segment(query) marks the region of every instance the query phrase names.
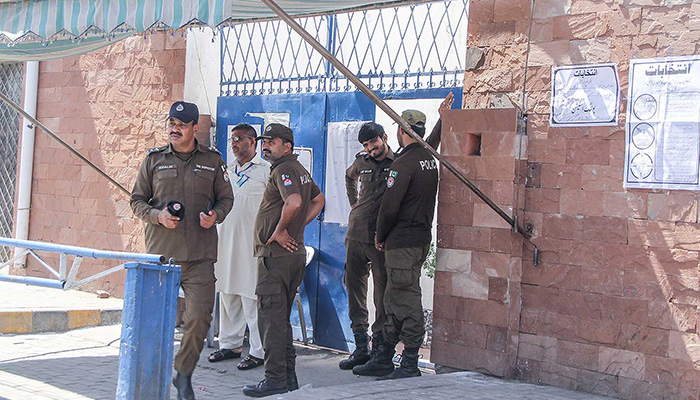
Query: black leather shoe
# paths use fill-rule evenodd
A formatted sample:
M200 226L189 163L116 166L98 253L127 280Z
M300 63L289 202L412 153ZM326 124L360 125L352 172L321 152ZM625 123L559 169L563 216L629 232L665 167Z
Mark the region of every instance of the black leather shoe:
M288 368L287 373L286 382L288 391L293 391L299 389L298 381L297 378L296 374L294 370L289 370Z
M280 384L271 382L263 378L258 384L254 385L246 385L243 389L244 395L252 397L264 397L272 395L285 393L288 391L286 382Z
M191 380L191 375L184 375L178 372L174 378L173 377L172 383L176 388L178 393L177 396L177 400L195 400L194 392L192 387Z

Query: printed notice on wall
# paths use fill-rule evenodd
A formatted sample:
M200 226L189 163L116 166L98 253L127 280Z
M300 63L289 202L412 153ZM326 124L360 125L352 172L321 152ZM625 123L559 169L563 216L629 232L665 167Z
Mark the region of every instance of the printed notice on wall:
M597 64L593 65L557 67L552 67L552 93L551 102L550 125L554 127L609 126L616 126L618 122L620 93L616 64Z
M366 121L353 121L349 122L328 122L327 146L326 151L326 173L325 190L326 202L324 214L324 222L331 223L347 224L349 214L351 209L347 195L345 184L345 171L354 162L357 153L363 150L362 145L358 142L357 137L360 127Z
M624 184L625 188L693 190L700 190L700 55L668 58L630 60L630 67L626 133L626 146Z

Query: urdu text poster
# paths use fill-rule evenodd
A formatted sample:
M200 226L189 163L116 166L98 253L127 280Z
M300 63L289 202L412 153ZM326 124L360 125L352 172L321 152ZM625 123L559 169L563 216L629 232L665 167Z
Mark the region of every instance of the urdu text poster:
M700 190L700 56L684 56L655 59L639 59L630 61L626 133L626 146L624 180L624 187L629 188L691 190Z

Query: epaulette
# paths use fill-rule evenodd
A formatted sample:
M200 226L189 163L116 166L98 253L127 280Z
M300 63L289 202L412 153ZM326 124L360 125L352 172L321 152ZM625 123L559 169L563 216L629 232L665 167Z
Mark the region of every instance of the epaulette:
M166 145L167 146L163 146L147 150L147 155L150 155L154 153L161 152L167 149L168 146Z
M358 152L355 156L357 158L363 157L367 155L368 155L368 153L364 151L362 151Z
M220 155L222 154L219 150L214 147L207 147L206 149L210 151Z

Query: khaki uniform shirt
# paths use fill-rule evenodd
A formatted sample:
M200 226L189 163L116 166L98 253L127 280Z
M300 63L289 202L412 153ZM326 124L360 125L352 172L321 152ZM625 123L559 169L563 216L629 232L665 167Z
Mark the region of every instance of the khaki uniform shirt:
M233 195L225 165L219 152L195 143L195 150L186 161L179 158L174 152L171 144L150 150L140 168L131 197L130 205L135 215L145 222L145 240L148 253L161 254L176 261L217 260L217 228L204 229L200 225L199 213L214 210L217 216L217 222L222 222L233 206ZM185 217L179 223L176 229L169 229L159 224L157 215L171 200L178 201L184 205Z
M387 157L380 162L376 161L366 153L362 152L358 154L356 159L346 171L346 188L348 199L352 208L349 217L346 239L373 244L377 225L377 219L382 199L387 187L387 181L390 168L397 156L390 148ZM441 139L441 119L439 119L426 141L429 145L435 149L439 146ZM358 180L360 184L359 194L357 184Z
M279 257L293 255L305 254L304 239L305 220L311 200L321 193L308 171L298 162L296 155L290 154L277 160L272 164L269 181L266 187L255 222L255 255L259 257ZM298 250L292 253L284 249L276 241L268 245L266 243L272 235L281 217L282 208L287 197L293 194L299 194L302 199L302 207L296 217L287 228L287 232L298 244Z
M374 243L377 217L382 198L386 189L386 182L389 170L395 156L392 150L388 148L388 154L383 160L378 162L364 152L359 153L354 161L346 171L346 188L348 199L352 208L349 217L346 238L352 240L364 243ZM359 182L359 193L358 190L358 180Z

